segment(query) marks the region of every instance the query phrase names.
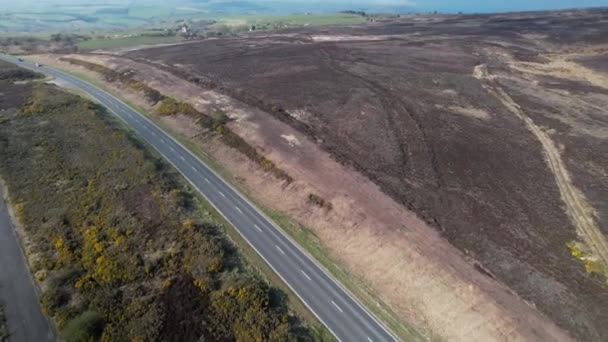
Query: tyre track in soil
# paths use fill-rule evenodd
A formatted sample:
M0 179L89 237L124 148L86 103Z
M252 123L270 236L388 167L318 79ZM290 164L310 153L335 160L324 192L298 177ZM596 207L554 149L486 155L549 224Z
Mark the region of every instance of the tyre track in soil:
M486 64L477 65L474 71L474 77L481 81L489 92L501 101L508 110L524 121L527 127L540 142L548 165L553 174L568 214L577 228L577 232L591 250L593 255L602 265L604 269L608 268L608 241L601 231L594 217L593 209L584 196L572 183L570 175L553 140L537 125L496 81L497 77L489 73ZM603 274L608 277L607 273Z
M427 163L430 167L432 174L432 178L428 173L423 177L416 177L417 181L424 179L426 183L440 189L442 183L441 174L437 165L436 155L428 141L426 133L417 117L413 114L414 110L410 108L401 100L396 96L392 95L392 91L384 87L378 83L347 70L339 65L339 63L356 63L351 60L339 59L332 55L328 48L321 45L318 50L319 56L329 68L336 72L359 81L375 94L377 99L380 101L393 136L394 136L398 143L401 156L401 160L404 170L409 170L410 173L417 176L423 171L419 169L420 165L412 157L413 153L411 152L403 131L399 127L397 121L399 117L405 114L406 120L410 120L416 130L409 132L417 137L410 139L421 143ZM402 177L406 177L405 173Z

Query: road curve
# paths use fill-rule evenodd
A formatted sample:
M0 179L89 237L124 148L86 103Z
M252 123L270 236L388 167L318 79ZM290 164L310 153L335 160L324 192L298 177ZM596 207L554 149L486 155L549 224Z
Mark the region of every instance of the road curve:
M20 62L14 57L0 55L0 59L53 76L87 93L109 109L145 141L155 149L184 176L239 233L292 290L321 322L327 327L338 340L346 342L355 342L396 341L396 338L332 277L279 228L257 208L185 147L144 116L123 102L99 88L76 77L46 66L38 67L27 61Z

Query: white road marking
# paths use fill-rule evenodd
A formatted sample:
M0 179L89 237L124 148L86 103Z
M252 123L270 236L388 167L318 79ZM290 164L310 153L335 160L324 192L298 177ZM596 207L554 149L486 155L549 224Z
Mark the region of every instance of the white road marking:
M262 232L262 229L256 224L254 224L254 226L258 231Z
M158 135L156 133L152 131L152 133L151 131L152 135L156 137Z
M342 313L344 312L333 300L331 301L334 306Z
M175 152L175 149L174 148L170 146L171 147L169 147L172 152Z
M162 138L160 138L160 141L163 143L165 143L165 140Z
M224 198L226 198L225 194L223 192L219 191L219 194Z
M97 90L95 88L91 88L89 89L88 85L87 85L84 83L79 81L74 78L74 80L73 82L80 86L89 92L93 92ZM58 76L56 77L66 77L66 75L61 73L57 73ZM368 335L367 337L368 341L372 341L373 342L369 337ZM332 301L333 305L334 305L337 307L336 303ZM308 307L307 303L303 300L305 305ZM279 272L279 277L283 278L282 277L281 274ZM288 282L287 285L291 288L290 284ZM331 329L332 328L328 329L335 335ZM206 181L209 182L209 180L205 178ZM384 331L388 332L389 334L391 333L386 330ZM374 317L370 315L373 320ZM254 249L255 249L255 246L252 245ZM270 263L270 265L272 269L272 265ZM297 292L296 293L299 297L299 295ZM314 311L313 312L316 316L316 314ZM145 128L149 130L151 129L147 128ZM379 324L381 324L377 322L377 321L375 322ZM383 328L385 327L380 326ZM300 299L302 299L301 296ZM359 306L361 307L360 304ZM338 285L340 285L339 283ZM340 311L342 311L341 309ZM263 256L262 257L263 259ZM334 281L335 283L335 280Z
M368 336L367 338L368 342L373 342L373 340Z
M186 161L185 157L184 156L180 156L180 158L182 161Z
M198 170L193 166L191 166L191 169L196 172L198 172Z
M210 184L210 182L208 178L205 178L205 181Z
M309 281L312 280L302 269L301 272Z
M285 255L285 252L277 245L274 246L279 250L279 252L284 255Z
M235 208L240 214L243 214L242 210L238 207L236 205Z

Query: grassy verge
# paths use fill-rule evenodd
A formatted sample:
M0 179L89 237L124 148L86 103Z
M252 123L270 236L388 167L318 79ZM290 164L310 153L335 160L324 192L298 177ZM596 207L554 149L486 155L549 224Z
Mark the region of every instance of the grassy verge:
M264 206L244 184L238 181L227 171L187 137L181 135L165 124L156 115L152 115L145 109L125 99L101 82L86 75L78 72L69 72L109 92L143 114L189 149L227 181L238 189L313 257L346 288L371 312L381 321L385 323L399 338L405 341L422 341L427 340L416 329L403 323L394 312L375 295L373 290L363 281L350 273L328 253L322 242L310 229L296 222L287 215L279 211ZM262 269L267 277L274 279L273 284L282 283L259 257L256 265ZM238 242L243 250L249 248L248 244L237 236L230 236ZM252 249L249 256L257 255Z

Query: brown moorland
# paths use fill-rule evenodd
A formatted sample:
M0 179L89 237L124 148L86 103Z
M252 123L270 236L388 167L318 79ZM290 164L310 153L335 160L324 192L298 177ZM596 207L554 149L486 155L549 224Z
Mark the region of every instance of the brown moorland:
M581 340L602 340L608 336L608 291L606 283L608 164L608 77L605 64L608 45L608 10L599 10L435 17L408 16L378 23L352 27L298 30L232 39L221 39L132 51L125 55L135 60L153 64L207 88L211 88L265 111L314 139L337 160L360 171L380 186L382 190L437 228L446 239L477 262L479 271L510 286L516 293Z

